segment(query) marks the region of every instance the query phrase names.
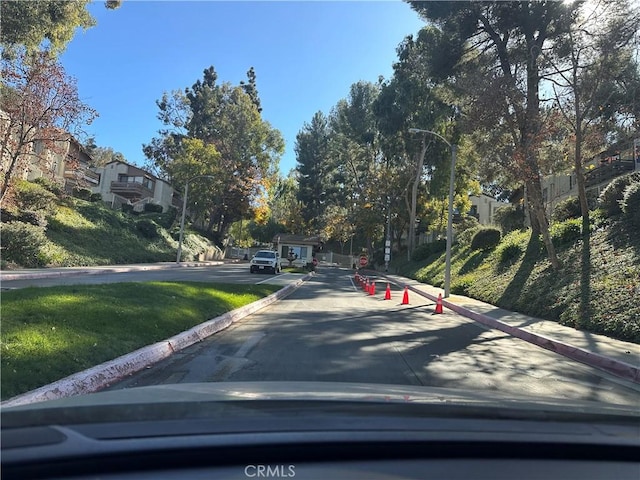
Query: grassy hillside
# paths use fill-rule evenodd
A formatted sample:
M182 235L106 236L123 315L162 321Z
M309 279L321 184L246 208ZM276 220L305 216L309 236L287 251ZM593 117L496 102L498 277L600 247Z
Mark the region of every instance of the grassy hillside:
M17 200L14 209L4 213L2 229L2 268L54 266L81 266L172 261L176 258L178 231L175 212L133 214L111 209L100 201L92 202L76 198L53 194L31 184L24 187L30 189L30 196ZM185 234L182 259L187 260L196 259L199 254L216 248L212 242L197 233L187 230Z
M640 236L627 224L619 218L607 220L597 218L587 246L575 229L580 220L569 220L555 226L552 232L562 266L559 271L554 271L538 238L532 239L530 231L513 232L505 236L497 247L486 251L474 250L466 243L455 245L452 251L452 292L475 298L507 309L550 320L556 320L563 324L625 340L640 343ZM395 265L398 273L437 286L443 286L445 253L437 253L421 262L406 262Z

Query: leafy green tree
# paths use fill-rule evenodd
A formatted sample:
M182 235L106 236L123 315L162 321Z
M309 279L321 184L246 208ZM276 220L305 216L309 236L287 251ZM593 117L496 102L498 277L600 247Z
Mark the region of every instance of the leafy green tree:
M95 142L95 137L91 137L85 142L84 147L91 159L91 166L100 167L114 161L118 161L127 163L127 160L121 152L117 152L111 147L100 147Z
M391 144L391 150L385 148L385 153L388 157L401 162L406 173L404 193L408 216L407 254L409 259L415 246L415 232L420 206L424 201L419 192L427 192L423 185L432 178L436 171L449 171L451 155L448 146L433 136L422 133L417 135L410 134L409 129L413 128L435 131L446 137L453 143L457 142L454 118L456 111L451 105L457 103L447 92L432 70L431 59L441 36L436 28L428 27L421 30L416 38L408 35L398 48L398 60L394 65L394 76L382 84L382 89L375 107L382 134L388 137L396 136L396 142Z
M341 249L341 253L344 253L344 247L347 242L351 240L355 233L355 226L347 208L336 205L330 205L325 212L323 220L323 227L322 234L327 241L333 240L338 242Z
M24 47L29 54L38 51L44 42L48 43L51 52L57 55L62 52L80 27L85 30L97 24L87 9L92 0L42 0L34 1L8 0L2 2L0 9L2 20L2 27L0 31L0 42L7 49L3 53L8 54L20 46ZM109 9L117 9L122 1L107 1L104 6Z
M242 86L234 86L228 83L217 84L217 74L212 66L204 70L203 78L182 93L165 94L157 103L159 110L158 118L165 124L158 136L143 148L146 156L172 180L178 173L183 178L206 174L215 176L214 180L202 183L202 192L194 191L192 207L204 221L206 230L221 241L231 224L243 218L249 218L269 179L276 173L279 157L285 148L281 133L261 118L257 103L257 89L253 98ZM250 74L249 84L255 84L255 73Z
M386 221L388 204L387 197L388 188L384 182L383 172L385 163L380 146L380 138L374 109L374 105L379 93L379 87L369 82L357 82L351 86L348 98L339 101L332 111L330 117L331 136L330 149L334 174L334 182L341 187L341 195L336 200L336 204L344 206L353 220L357 230L364 237L369 251L373 251L375 241L381 238Z
M304 205L298 198L298 194L299 184L294 170L286 177L278 179L271 188L269 194L270 219L283 227L283 233L312 233L307 226L303 214L305 210Z
M296 136L295 148L297 164L296 168L298 181L297 198L304 205L302 215L305 223L312 229L318 229L321 218L324 214L333 192L333 167L330 157L329 143L331 134L327 118L322 112L316 112L310 123L305 123Z
M635 102L640 81L640 76L632 42L636 38L640 21L640 6L625 0L603 0L595 6L588 2L578 2L571 26L558 40L556 47L544 58L549 62L551 71L548 79L553 87L555 108L561 120L568 126L567 139L567 149L572 153L574 173L576 177L583 224L582 229L583 235L589 235L589 208L584 175L584 160L594 155L593 149L588 156L589 138L595 136L601 140L597 144L600 148L606 135L611 135L615 121L631 119L625 127L630 127L633 121L640 121L640 117L633 118L633 108L628 107Z
M476 78L476 85L484 86L487 97L498 100L495 104L500 110L500 117L494 117L494 121L506 123L514 146L513 164L525 183L534 224L542 234L549 258L554 268L559 268L559 263L549 231L549 226L542 198L542 191L538 158L539 137L541 130L540 107L540 85L542 77L542 54L562 33L566 32L571 20L571 6L562 2L547 1L531 2L410 2L413 9L440 28L439 47L430 62L438 66L440 77L444 79L454 76L471 62L480 73ZM480 95L474 95L474 99L481 99Z

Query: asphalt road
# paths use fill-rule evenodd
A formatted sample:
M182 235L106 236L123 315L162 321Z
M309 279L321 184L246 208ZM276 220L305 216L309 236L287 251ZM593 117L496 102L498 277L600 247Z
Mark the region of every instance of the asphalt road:
M85 275L61 276L49 278L14 280L2 280L2 289L9 289L31 287L41 287L61 285L100 284L107 283L157 281L183 281L252 284L261 283L271 283L279 285L285 285L301 277L302 274L283 273L276 275L262 273L250 274L248 262L243 264L230 264L210 266L179 268L112 273L105 273Z
M470 320L446 310L444 314L434 315L432 302L410 293L410 305L400 305L401 292L395 289L392 300L384 302L382 292L385 285L379 282L377 296L371 297L353 285L351 271L327 268L319 270L318 275L285 299L178 353L153 367L133 375L108 389L117 389L154 384L232 381L333 381L435 386L469 390L485 390L498 391L505 395L531 395L537 398L576 399L622 404L637 408L640 398L640 387L495 330L489 330Z

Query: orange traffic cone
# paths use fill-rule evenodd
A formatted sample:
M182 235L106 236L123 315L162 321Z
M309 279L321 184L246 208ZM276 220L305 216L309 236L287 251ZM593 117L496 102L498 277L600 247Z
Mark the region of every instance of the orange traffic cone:
M442 294L440 293L437 300L436 305L434 312L436 314L441 314L443 313Z
M388 282L387 285L384 300L391 300L391 294L390 285Z
M401 304L404 305L408 305L409 303L408 287L406 285L405 287L402 302Z
M370 285L369 291L369 295L375 295L375 281L372 281Z

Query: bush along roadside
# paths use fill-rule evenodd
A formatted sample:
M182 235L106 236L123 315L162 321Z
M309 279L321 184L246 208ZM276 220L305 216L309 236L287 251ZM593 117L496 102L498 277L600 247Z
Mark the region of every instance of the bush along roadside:
M176 218L176 209L172 208L164 213L159 205L148 206L145 212L135 215L110 209L97 197L80 193L86 200L63 194L60 186L44 179L40 179L36 182L21 181L16 186L11 207L2 210L1 239L2 255L1 268L79 266L175 261L178 240L173 231ZM223 253L208 239L188 229L185 233L182 259L195 261L204 252L216 251L219 257Z
M505 235L495 247L488 246L495 240L495 233L488 244L482 242L482 249L474 249L467 238L452 247L452 293L468 296L507 309L533 316L557 321L565 325L640 344L640 238L637 234L637 228L625 214L606 219L601 211L591 212L591 230L588 245L583 240L580 219L569 219L552 225L552 232L562 266L557 272L551 267L540 239L532 236L530 230L513 231ZM418 262L398 264L398 273L435 286L443 287L445 253L438 253ZM588 263L583 260L583 248L589 248ZM630 191L631 204L635 201L635 191Z

